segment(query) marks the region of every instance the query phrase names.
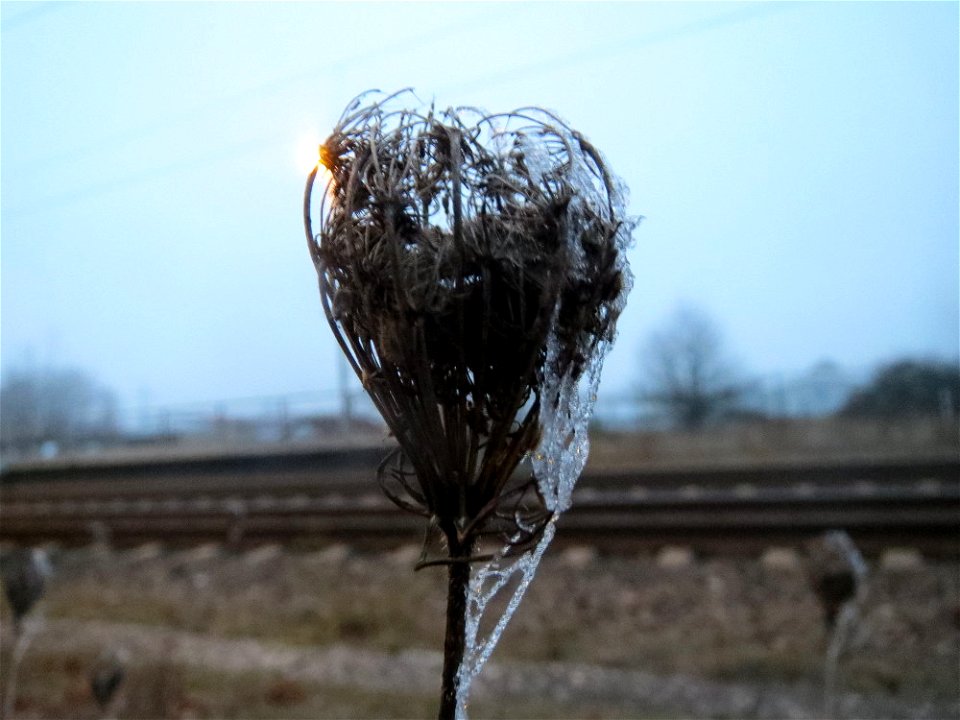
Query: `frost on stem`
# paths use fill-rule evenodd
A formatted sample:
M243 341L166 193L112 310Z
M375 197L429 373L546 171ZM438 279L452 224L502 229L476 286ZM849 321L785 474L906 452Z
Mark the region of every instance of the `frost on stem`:
M868 568L862 555L847 532L843 530L832 530L806 543L806 571L823 611L823 617L828 636L828 644L824 662L824 717L833 717L837 699L837 683L840 658L860 617L860 611L867 592Z
M516 606L554 532L556 517L569 507L572 490L587 458L586 424L593 407L602 358L615 337L615 325L632 282L625 254L635 222L625 215L625 191L609 172L598 150L553 114L533 107L495 116L472 109L404 109L399 101L414 98L408 90L370 102L355 99L319 152L327 172L325 192L313 198L316 170L308 180L304 211L307 238L327 319L346 356L398 442L398 449L382 463L378 476L385 493L399 506L426 518L427 533L420 568L431 564L482 563L470 581L466 615L466 649L459 671L458 714L464 714L467 691ZM478 622L488 603L518 573L522 577L502 617L486 640L479 639ZM311 217L320 217L319 232L315 233Z

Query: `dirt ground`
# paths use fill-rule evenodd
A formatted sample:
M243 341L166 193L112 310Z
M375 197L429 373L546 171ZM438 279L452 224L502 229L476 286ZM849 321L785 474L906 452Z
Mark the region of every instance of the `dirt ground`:
M442 570L412 571L419 549L406 545L388 553L362 553L342 545L297 552L269 545L240 555L212 545L175 552L153 545L122 552L96 547L54 553L56 571L44 600L32 614L35 634L19 673L15 718L187 718L428 717L435 714L439 685L445 581ZM471 717L484 717L714 717L823 718L822 672L827 639L823 615L795 552L771 549L761 558L698 558L678 547L655 555L603 556L587 546L551 549L475 689ZM837 717L960 718L960 604L956 564L922 559L911 553L891 553L870 561L870 577L858 620L839 666ZM101 711L92 698L88 678L99 654L112 648L128 655L126 676L110 706ZM2 686L6 688L14 636L4 606Z

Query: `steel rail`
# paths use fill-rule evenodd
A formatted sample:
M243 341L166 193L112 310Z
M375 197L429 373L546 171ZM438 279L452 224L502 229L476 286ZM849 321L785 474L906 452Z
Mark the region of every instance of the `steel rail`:
M134 497L176 495L198 493L219 496L238 494L339 492L347 494L364 493L375 487L375 469L390 448L389 444L352 448L289 449L172 457L82 458L9 464L0 474L0 501L59 498ZM911 481L960 479L960 456L917 459L767 462L718 466L660 466L611 469L588 464L578 487L601 490L674 488L686 485L714 488L745 485L794 484L832 485L865 482Z
M586 542L614 549L681 543L727 551L752 551L770 544L793 544L824 529L846 528L869 553L891 545L911 545L934 555L960 557L960 482L949 478L929 478L922 481L866 481L828 485L797 483L722 485L708 488L687 484L672 488L635 486L628 490L603 490L588 486L576 491L573 508L561 519L560 537L569 542ZM153 540L181 543L242 538L245 543L300 540L334 540L358 543L416 542L421 520L401 512L372 489L362 494L323 493L319 494L263 493L258 494L153 496L76 499L72 497L4 501L0 506L0 540L27 543L54 541L70 544L86 543L96 531L108 533L116 544L126 545Z

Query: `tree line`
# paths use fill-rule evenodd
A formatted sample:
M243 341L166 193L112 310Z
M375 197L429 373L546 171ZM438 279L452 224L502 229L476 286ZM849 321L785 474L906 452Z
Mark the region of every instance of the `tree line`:
M661 327L650 334L640 351L638 401L654 408L674 428L690 431L737 420L777 416L749 402L758 385L731 359L717 323L704 312L688 307L676 311ZM88 372L78 368L20 369L5 373L0 384L0 451L38 452L47 444L60 451L92 442L103 444L119 439L124 434L118 416L117 395ZM847 393L834 413L842 417L885 419L938 416L955 420L960 417L960 362L902 357L879 367L867 382Z
M0 388L0 451L36 452L41 450L45 444L55 444L58 450L93 440L105 441L115 438L119 432L116 394L84 370L77 368L46 368L42 369L18 369L5 373Z
M641 352L639 399L656 408L678 429L697 430L707 426L745 417L756 418L767 414L750 405L749 398L757 383L744 373L730 358L717 324L704 311L684 306L676 311L664 325L650 334ZM887 419L938 416L954 419L960 417L960 362L917 358L900 358L880 366L868 381L849 393L835 413L841 417Z

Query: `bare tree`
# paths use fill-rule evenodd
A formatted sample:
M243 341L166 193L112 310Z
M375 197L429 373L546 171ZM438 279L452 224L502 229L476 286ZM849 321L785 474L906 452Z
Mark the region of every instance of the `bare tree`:
M114 394L82 370L71 368L51 368L43 370L18 369L5 374L0 391L0 441L5 450L13 449L24 452L35 450L45 442L51 441L60 446L69 446L83 440L111 435L116 432L116 402Z
M727 359L721 334L713 320L701 310L685 305L676 311L664 325L649 336L643 350L641 398L660 406L676 426L689 430L698 429L734 409L746 390L731 362Z

